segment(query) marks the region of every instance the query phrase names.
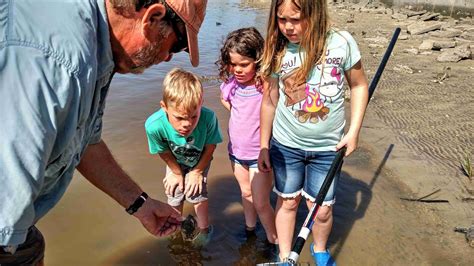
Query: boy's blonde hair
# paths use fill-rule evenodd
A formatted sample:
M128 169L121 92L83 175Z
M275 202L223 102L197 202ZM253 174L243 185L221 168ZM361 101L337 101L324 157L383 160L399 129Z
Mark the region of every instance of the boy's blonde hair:
M327 4L327 0L272 0L269 18L267 26L267 33L261 68L264 76L269 76L280 71L281 63L283 57L286 51L285 47L289 42L280 31L278 27L277 16L279 7L286 2L290 2L300 10L302 22L307 28L303 33L300 43L300 48L306 51L304 58L302 58L302 64L297 73L296 79L298 85L305 82L314 65L321 63L323 60L326 47L326 42L330 27Z
M202 85L199 79L196 75L192 73L179 68L174 68L167 74L164 80L163 85L163 101L166 106L174 105L175 108L181 108L187 112L191 112L199 108L202 103L203 93Z

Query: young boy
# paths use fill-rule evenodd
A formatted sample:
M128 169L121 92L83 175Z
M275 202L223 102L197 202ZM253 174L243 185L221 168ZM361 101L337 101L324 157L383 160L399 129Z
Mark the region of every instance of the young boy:
M193 204L200 233L193 241L196 245L201 246L208 243L212 229L209 225L208 220L207 175L216 145L222 142L222 138L217 119L213 111L203 106L203 94L202 85L197 76L184 70L175 68L166 75L163 84L163 98L160 102L161 109L150 116L145 123L145 127L149 145L150 154L158 154L167 165L166 170L166 175L163 181L169 204L182 214L184 199Z

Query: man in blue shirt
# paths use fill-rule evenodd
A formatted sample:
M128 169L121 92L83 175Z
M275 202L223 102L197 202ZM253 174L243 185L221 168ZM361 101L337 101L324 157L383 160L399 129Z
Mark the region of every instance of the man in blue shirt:
M197 35L205 15L207 0L128 0L14 1L0 0L0 120L3 124L0 135L0 264L26 264L41 265L44 257L44 240L34 224L59 201L70 182L75 168L93 184L116 200L130 214L135 216L152 235L161 236L174 232L180 223L180 215L166 204L148 197L143 191L120 167L101 138L102 120L107 92L114 73L140 73L149 66L171 60L173 54L185 50L189 52L192 65L197 66L199 58L198 54Z

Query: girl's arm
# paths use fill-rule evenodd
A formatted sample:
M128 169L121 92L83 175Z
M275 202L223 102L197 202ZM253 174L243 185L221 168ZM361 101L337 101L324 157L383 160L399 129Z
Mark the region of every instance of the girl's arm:
M231 103L228 101L224 100L222 93L221 94L220 100L223 106L229 111L231 110Z
M278 78L269 78L263 82L263 97L261 106L260 121L260 154L258 160L258 165L260 170L268 173L271 169L268 150L269 150L269 144L272 133L272 125L274 117L275 111L279 96L278 87Z
M368 102L368 82L361 61L359 61L349 70L345 72L346 78L351 91L351 115L350 126L348 132L335 148L339 149L343 147L343 146L347 146L347 150L345 156L349 156L357 147L359 135Z

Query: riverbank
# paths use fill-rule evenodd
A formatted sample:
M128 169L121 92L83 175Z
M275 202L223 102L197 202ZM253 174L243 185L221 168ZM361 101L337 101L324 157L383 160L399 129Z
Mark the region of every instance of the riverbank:
M474 222L473 203L461 200L469 195L470 183L458 168L460 159L473 148L472 99L474 95L471 79L474 73L471 60L462 60L457 63L436 62L440 51L433 50L431 54L412 54L403 52L407 49L418 48L422 41L421 37L410 36L398 42L368 109L361 135L360 148L346 160L337 194L334 228L329 240L331 250L339 265L473 265L472 251L461 234L453 232L453 226L468 226ZM258 245L246 245L241 236L244 221L238 186L231 172L227 154L225 140L216 150L209 177L210 219L216 230L211 245L200 252L166 239L157 239L149 235L135 219L124 212L120 206L77 174L63 199L38 225L46 239L46 265L253 265ZM115 76L108 98L104 121L103 138L120 164L150 196L165 201L162 182L164 165L158 157L149 154L143 124L147 116L158 108L161 97L161 82L166 72L173 67L183 67L204 76L215 76L217 72L214 62L218 53L221 37L235 28L255 25L264 33L268 10L262 0L210 0L206 17L200 37L201 63L198 68L190 68L187 54L177 54L172 61L152 68L139 76ZM395 27L400 25L405 29L404 21L392 19L391 12L378 14L376 10L356 11L347 6L331 5L331 16L340 28L349 30L357 40L369 78L373 76ZM205 82L205 105L216 111L223 134L227 129L228 113L219 103L219 89L215 82ZM403 201L399 197L418 198L441 189L428 199L449 200L449 203L427 203ZM312 262L307 244L301 255L301 262ZM299 225L307 215L304 207L298 212ZM187 204L186 213L193 212ZM236 19L225 19L237 15Z
M400 206L423 213L419 218L420 229L433 237L438 246L450 250L446 258L450 257L462 265L473 263L472 249L468 247L463 235L453 232L454 227L459 226L470 227L474 222L474 206L472 199L474 192L474 182L467 177L460 168L461 163L467 155L472 159L473 149L473 123L474 109L473 101L474 91L471 80L474 75L474 61L469 59L456 62L439 62L440 49L434 49L425 54L409 53L410 49L416 49L432 34L412 35L406 32L407 26L416 22L410 19L402 20L392 18L397 11L379 12L375 9L358 11L348 4L337 4L332 6L333 16L337 24L350 31L358 41L363 55L363 60L369 76L373 75L395 28L401 27L403 37L398 41L375 94L369 106L361 135L361 146L369 150L373 158L384 158L391 144L393 148L384 166L400 183L400 187L403 192L398 197L417 198L439 191L427 199L449 201L449 203L400 202ZM474 31L473 18L457 20L446 18L453 25ZM423 224L431 219L432 223ZM474 42L467 40L472 46Z

